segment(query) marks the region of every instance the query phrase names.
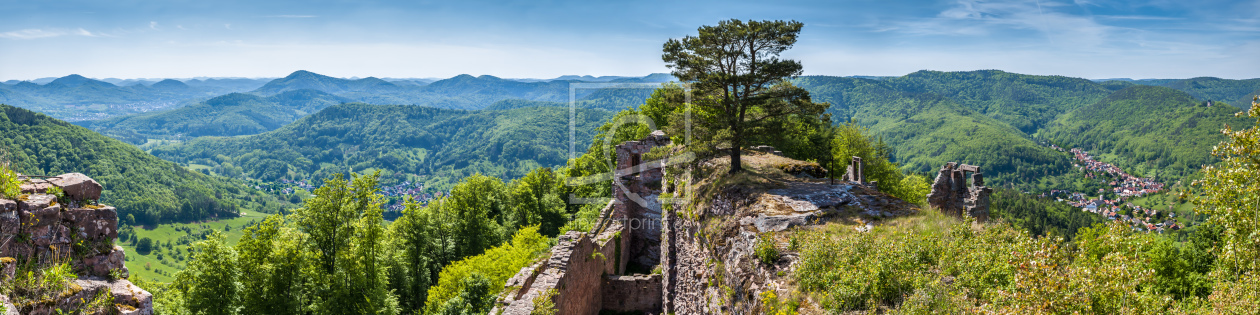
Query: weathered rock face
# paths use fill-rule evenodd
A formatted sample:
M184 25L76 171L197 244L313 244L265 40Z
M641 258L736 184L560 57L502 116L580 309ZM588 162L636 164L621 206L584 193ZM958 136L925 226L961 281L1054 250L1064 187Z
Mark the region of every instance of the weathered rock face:
M870 220L913 213L918 207L879 192L859 175L850 175L850 182L836 185L814 176L802 176L774 164L789 177L775 186L750 189L735 186L723 188L702 206L658 202L662 193L674 198L684 197L679 189L661 186L660 181L669 177L656 162L643 162L641 155L669 141L661 134L655 133L647 139L627 142L617 146L617 169L614 175L614 199L602 210L600 222L588 233L570 232L559 237L546 260L523 269L505 283L509 291L498 302L492 314L531 314L536 298L555 292L551 298L558 314L598 314L602 311L637 312L648 314L754 314L763 309L758 295L771 290L784 297L790 292L788 275L797 259L790 253L771 265L761 262L754 253L758 243L778 241L761 239L792 228L818 224L837 216ZM648 274L627 274L627 268L635 265L657 267ZM803 162L777 157L770 148L762 148L772 153L759 155L781 161ZM855 159L851 169L861 175L861 159Z
M117 234L118 213L114 207L86 204L100 197L101 185L82 173L63 174L47 181L33 180L21 186L25 193L16 200L0 200L0 240L4 240L0 248L0 261L34 261L39 264L68 259L71 266L81 278L74 283L82 289L62 298L54 304L41 303L37 306L28 306L30 314L55 314L57 309L70 310L80 306L83 299L90 300L99 293L107 291L114 296L113 310L103 310L98 313L152 314L152 295L126 280L129 272L124 263L125 254L122 248L114 245ZM54 185L63 190L69 204L62 203L55 196L42 193ZM12 263L8 265L3 279L7 280L13 277ZM116 276L121 279L109 280Z
M103 188L99 183L83 174L79 173L70 173L58 176L48 180L49 183L62 189L69 198L79 201L88 200L98 200L102 192Z
M822 182L788 182L786 188L772 189L761 192L748 192L734 188L716 195L710 206L704 208L702 213L684 216L681 207L666 212L663 231L662 313L689 314L756 314L762 310L760 294L769 290L782 297L790 294L789 276L797 260L795 254L785 252L782 258L772 264L761 262L755 255L756 246L762 242L780 242L773 239L762 239L771 233L785 231L795 227L805 227L825 222L828 217L843 216L872 219L908 215L918 210L916 206L878 192L869 186L848 184L832 185Z
M988 219L991 189L984 186L983 176L979 171L979 167L951 162L943 166L936 177L931 192L927 195L928 203L944 213L959 217L966 215L973 217L982 223ZM966 178L967 173L971 173L971 185L969 188Z

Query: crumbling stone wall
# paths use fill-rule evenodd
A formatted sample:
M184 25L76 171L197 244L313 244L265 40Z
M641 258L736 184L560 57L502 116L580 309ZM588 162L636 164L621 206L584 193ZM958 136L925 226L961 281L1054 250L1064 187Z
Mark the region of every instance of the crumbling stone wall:
M506 282L505 286L514 290L501 298L492 313L513 314L528 314L534 309L533 300L553 290L556 294L553 298L558 314L598 314L601 310L658 312L660 308L661 281L659 275L622 277L632 262L641 266L659 265L661 226L661 207L658 198L662 191L663 170L659 162L645 162L643 156L654 148L669 144L669 139L660 131L655 131L645 139L626 142L616 146L617 164L614 172L613 199L601 212L601 219L589 233L570 232L558 237L558 244L551 249L550 257L545 261L523 269Z
M661 205L658 198L662 191L663 169L659 162L647 163L643 156L654 148L667 145L671 142L662 131L657 130L644 139L636 141L628 141L616 146L617 162L613 187L615 218L624 218L628 228L635 232L630 234L630 243L629 254L633 263L642 266L654 266L659 264L660 250L660 239Z
M505 283L506 287L516 289L502 297L492 314L501 309L503 314L529 314L534 308L533 302L535 298L545 295L548 291L555 290L554 302L557 307L557 314L596 314L607 305L616 305L617 296L609 297L602 295L605 275L617 275L624 272L629 258L625 253L630 240L624 236L627 228L619 221L610 221L598 235L572 231L558 237L558 244L551 249L549 258L537 264L523 269ZM611 209L611 204L605 209Z
M661 274L652 274L650 275L611 275L605 276L601 289L602 303L602 309L619 312L646 311L644 310L660 311L662 299Z
M929 204L944 213L959 217L966 215L976 218L980 222L988 221L990 198L992 190L984 185L983 176L978 166L949 162L940 169L932 186L932 190L927 196ZM970 173L971 185L966 182L968 173Z
M31 178L21 186L22 194L15 200L0 199L0 250L0 257L5 257L17 262L33 261L39 264L46 264L68 260L81 279L76 281L83 294L96 294L97 290L109 290L114 294L119 314L152 314L151 295L124 279L129 275L122 248L113 244L117 234L117 210L113 207L95 204L104 187L84 174L72 173L49 178ZM53 186L65 192L62 198L47 193ZM14 268L6 268L3 278L7 280L13 276ZM52 312L53 305L43 305L51 309L39 311ZM115 275L122 279L111 280Z

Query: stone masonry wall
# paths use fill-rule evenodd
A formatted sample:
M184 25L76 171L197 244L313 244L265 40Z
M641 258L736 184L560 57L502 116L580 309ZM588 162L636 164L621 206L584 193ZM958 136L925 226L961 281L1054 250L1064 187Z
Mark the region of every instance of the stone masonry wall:
M980 222L988 221L990 197L992 190L984 185L983 176L979 171L979 167L951 162L943 166L939 171L932 186L932 191L927 195L928 203L943 213L959 217L966 215L976 218ZM969 188L966 178L967 173L971 173L972 182Z
M653 266L659 264L660 250L660 237L661 207L658 197L662 191L663 169L647 163L643 157L654 148L666 145L671 141L659 130L641 140L625 142L616 146L617 162L613 187L615 218L623 214L629 228L636 232L631 234L629 253L632 262L642 266Z
M661 277L661 274L635 275L631 276L619 275L604 276L601 295L603 298L602 309L607 310L621 312L643 311L648 310L657 311L661 309L662 296Z
M641 266L650 266L659 264L661 207L657 199L662 189L663 170L657 165L643 162L643 156L656 147L668 144L669 140L663 132L657 131L640 141L629 141L616 146L617 165L614 171L613 199L601 212L601 219L589 233L570 232L558 237L558 244L551 249L550 257L545 261L523 269L505 283L506 287L516 289L502 296L492 313L513 314L528 314L534 309L533 300L554 290L553 301L557 307L557 314L597 314L602 310L660 312L661 280L659 275L621 277L632 262Z

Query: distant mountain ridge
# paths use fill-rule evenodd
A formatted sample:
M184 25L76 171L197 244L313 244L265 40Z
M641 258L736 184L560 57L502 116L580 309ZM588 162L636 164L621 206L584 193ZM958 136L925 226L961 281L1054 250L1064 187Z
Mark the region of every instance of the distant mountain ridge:
M569 108L546 107L469 111L405 105L376 105L349 103L331 106L279 129L247 137L203 137L177 145L154 148L152 153L165 159L187 163L209 164L219 170L252 178L273 181L282 178L323 178L334 173L377 169L385 171L386 182L422 182L431 187L447 189L458 179L477 173L509 178L518 177L537 167L563 165L567 159ZM576 112L577 141L583 145L590 142L596 129L613 112L580 108Z
M45 84L23 81L10 85L0 85L0 104L7 104L35 110L63 120L76 121L100 119L178 107L193 101L227 93L243 91L254 88L246 82L211 81L190 80L191 84L179 80L168 79L146 85L143 81L138 81L134 84L122 86L74 74L54 79Z
M75 123L118 139L135 144L141 144L150 138L169 139L177 135L188 137L211 136L230 136L256 134L276 129L328 106L349 102L349 99L310 89L288 91L266 97L243 93L233 93L217 97L195 104L172 110L146 113L95 121L84 121Z

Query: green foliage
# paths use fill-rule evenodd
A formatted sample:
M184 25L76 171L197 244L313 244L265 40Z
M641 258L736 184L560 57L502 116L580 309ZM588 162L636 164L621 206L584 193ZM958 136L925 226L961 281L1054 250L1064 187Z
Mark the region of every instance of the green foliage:
M305 314L305 307L309 301L303 294L308 288L303 280L314 260L313 253L304 246L306 235L286 226L284 216L272 215L259 224L245 228L244 235L234 247L238 253L236 264L239 268L239 280L241 284L241 313L246 314Z
M238 266L234 263L237 258L236 251L226 244L223 235L216 231L205 240L194 244L194 253L186 268L177 274L174 289L180 291L187 309L193 314L220 315L237 314L240 307L240 286L238 282Z
M152 252L154 248L152 239L148 237L142 237L136 244L136 249L137 253L143 255L147 255Z
M1232 105L1245 109L1251 100L1252 92L1260 89L1260 79L1231 80L1212 77L1197 77L1189 79L1169 81L1158 85L1179 90L1187 93L1199 100L1211 100L1215 102L1227 102L1242 101Z
M295 224L298 229L306 233L307 243L314 257L316 271L306 276L313 286L312 307L317 314L345 314L352 313L375 314L398 314L396 297L387 290L387 252L384 223L381 215L383 202L377 188L379 173L365 176L353 175L349 182L338 174L326 180L325 184L313 193L317 196L307 200L305 206L294 211Z
M762 304L763 310L762 314L779 315L793 315L798 314L799 305L799 301L795 299L790 299L786 302L780 300L773 290L769 290L760 294L760 300Z
M764 234L759 237L754 249L754 254L762 264L772 265L780 259L780 251L771 234Z
M10 169L7 161L0 161L0 198L12 199L16 199L20 192L20 186L21 182L16 172Z
M491 290L486 296L494 298L507 280L522 268L527 266L548 250L551 245L550 240L538 233L538 228L530 226L522 229L515 234L511 241L490 249L479 255L471 256L459 261L454 262L442 269L436 285L429 289L424 314L446 314L439 311L453 299L457 299L468 283L464 280L475 274L483 276L489 281ZM477 303L464 298L463 303Z
M113 309L114 305L108 289L98 291L90 300L79 299L71 300L67 298L80 292L84 289L73 282L77 277L66 257L54 257L44 265L31 260L21 262L9 261L5 264L18 264L15 273L12 278L6 278L4 282L0 284L0 290L8 297L10 302L17 308L14 312L25 314L46 306L58 313L87 314L98 312L106 312ZM62 302L65 308L56 308L58 302ZM110 299L101 299L102 293Z
M239 183L190 171L141 151L132 146L41 114L6 105L0 105L0 148L8 152L12 170L33 175L77 172L86 174L104 186L101 202L118 208L120 217L134 216L140 224L152 224L175 220L195 220L218 216L235 216L240 210L278 212L287 204L248 188Z
M992 193L990 209L992 218L999 218L1036 236L1054 236L1072 239L1079 229L1088 227L1104 222L1104 218L1096 214L1082 211L1078 208L1052 199L1040 198L1014 190L1002 188L998 188Z
M862 158L864 165L864 172L868 181L879 181L879 190L912 203L925 204L926 196L930 191L930 185L924 176L915 174L903 175L896 164L889 161L889 154L891 150L883 140L873 135L870 130L855 123L850 122L834 128L834 137L830 146L832 159L836 165L834 175L838 177L848 172L848 162L854 157Z
M691 82L694 96L690 105L700 114L692 117L699 127L707 132L698 132L698 144L707 148L730 147L731 173L742 171L740 152L759 131L781 129L793 116L814 120L828 121L828 117L822 114L829 104L812 102L809 92L785 80L802 74L802 65L794 60L778 59L779 54L793 46L804 24L796 21L744 21L733 19L719 22L718 26L703 26L698 29L698 35L669 40L664 44L662 57L680 81Z
M1251 290L1255 289L1256 275L1260 273L1260 233L1260 125L1260 97L1256 97L1247 111L1238 113L1238 116L1246 115L1256 121L1250 128L1236 129L1226 126L1221 132L1227 137L1211 151L1220 160L1219 164L1204 166L1203 178L1195 183L1201 193L1194 197L1196 212L1210 216L1209 223L1221 229L1219 253L1216 260L1221 265L1216 276L1219 281L1242 281L1238 285L1252 285Z
M555 289L550 289L545 292L535 297L533 301L534 308L530 313L530 315L555 315L558 311L554 301L555 297L559 292Z
M1212 310L1204 303L1222 295L1234 298L1247 295L1247 283L1239 282L1239 291L1222 292L1219 281L1215 290L1209 274L1213 263L1201 246L1210 246L1211 228L1188 243L1177 244L1175 240L1158 234L1134 233L1120 221L1083 228L1070 243L1058 237L1035 237L1002 223L977 226L932 212L921 215L903 219L864 233L843 229L838 233L826 229L804 232L799 267L793 274L803 291L813 296L825 310L835 312L891 308L897 313L917 314L927 312L1024 314L1035 313L1071 313L1116 314L1182 312L1198 313Z
M563 178L548 168L538 168L512 183L510 197L514 207L505 220L514 230L524 226L538 225L541 233L550 236L558 235L560 227L566 223L566 211L567 203L562 199L565 189Z
M494 292L498 288L492 288L489 280L485 277L478 273L473 273L460 281L461 288L456 296L443 303L434 314L441 315L486 314L494 305L495 296Z

